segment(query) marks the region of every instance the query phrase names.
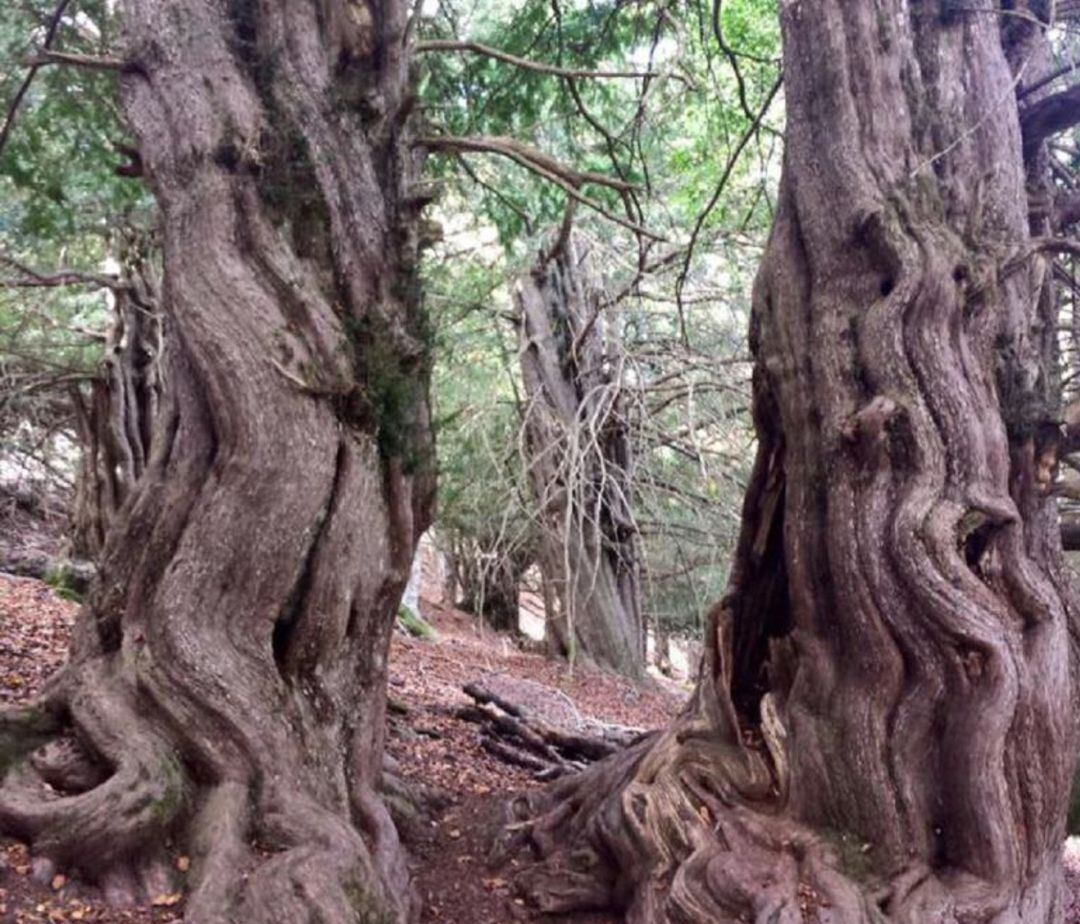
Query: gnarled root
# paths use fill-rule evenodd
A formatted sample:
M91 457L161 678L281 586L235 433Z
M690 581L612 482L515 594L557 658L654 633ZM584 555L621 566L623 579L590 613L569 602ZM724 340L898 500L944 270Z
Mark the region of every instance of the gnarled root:
M623 912L628 924L708 924L741 921L799 924L809 921L861 924L886 921L912 924L1055 919L1062 912L1054 867L1036 874L1018 902L1002 903L991 885L974 877L932 870L921 864L885 871L877 869L872 846L841 832L813 830L785 814L785 800L772 757L716 731L707 721L686 715L667 730L573 776L560 779L543 790L522 795L510 803L503 838L496 846L495 861L525 854L534 860L517 875L516 886L540 910L551 913L605 909Z
M35 857L35 869L47 877L60 868L102 889L106 899L119 904L148 900L183 889L180 874L166 852L166 845L191 859L185 920L204 923L304 921L313 915L333 924L362 920L409 921L417 912L394 822L381 798L366 781L352 780L342 767L330 774L340 785L341 801L316 799L320 787L301 784L286 760L277 779L256 765L236 779L214 779L198 761L202 756L153 707L153 696L138 697L114 659L102 657L68 669L65 682L39 703L0 711L0 734L6 770L0 784L0 829L28 842Z

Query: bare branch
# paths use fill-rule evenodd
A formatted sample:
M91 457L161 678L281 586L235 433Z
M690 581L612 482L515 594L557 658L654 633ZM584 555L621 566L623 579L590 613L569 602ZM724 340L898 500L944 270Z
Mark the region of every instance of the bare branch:
M117 277L112 275L89 273L84 271L68 269L60 269L50 273L41 272L18 260L0 252L0 264L9 267L20 274L20 278L0 279L0 287L9 288L43 288L86 285L118 291L125 290L130 287Z
M130 63L119 58L108 56L98 56L50 51L46 49L23 62L32 69L50 65L62 65L97 71L121 71L131 67Z
M492 153L511 158L524 166L541 169L577 187L588 184L601 185L623 193L634 188L629 184L606 175L593 172L581 172L570 166L558 161L549 155L514 138L499 136L422 136L415 140L414 144L436 151Z
M654 240L663 241L663 237L640 225L614 214L597 201L586 196L579 191L579 186L588 183L605 186L626 194L631 188L625 183L603 175L589 172L581 173L541 152L510 138L486 137L422 136L414 140L413 145L437 152L459 153L464 151L497 154L507 157L523 167L560 187L575 200L634 233Z
M0 130L0 152L2 152L6 143L23 100L31 85L39 67L31 66L11 101ZM71 0L60 0L49 22L43 44L43 49L48 50L54 41L66 9Z
M1021 112L1020 119L1025 159L1029 159L1045 139L1080 122L1080 83L1038 101Z
M502 61L517 67L535 72L571 79L643 79L657 76L656 72L620 71L599 71L583 69L564 68L518 57L483 44L469 41L439 40L418 42L414 47L415 53L440 52L468 52Z
M759 129L767 113L783 82L782 72L776 79L760 108L754 120L743 135L730 155L711 198L697 218L689 241L686 247L683 265L676 283L676 297L681 335L685 343L688 339L681 295L688 276L696 242L705 223L720 198L744 148Z

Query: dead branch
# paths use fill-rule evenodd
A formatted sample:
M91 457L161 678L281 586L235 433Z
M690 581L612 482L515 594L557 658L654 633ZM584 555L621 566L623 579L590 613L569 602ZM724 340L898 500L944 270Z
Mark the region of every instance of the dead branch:
M28 66L35 69L51 65L61 65L96 71L121 71L129 68L133 65L123 59L111 56L100 56L60 52L44 49L23 62Z
M474 701L475 705L461 707L456 713L459 718L480 725L483 729L485 749L509 763L537 772L558 775L580 769L586 764L603 759L640 740L646 734L643 730L592 722L587 731L561 728L531 713L526 707L508 700L477 683L469 683L462 688Z

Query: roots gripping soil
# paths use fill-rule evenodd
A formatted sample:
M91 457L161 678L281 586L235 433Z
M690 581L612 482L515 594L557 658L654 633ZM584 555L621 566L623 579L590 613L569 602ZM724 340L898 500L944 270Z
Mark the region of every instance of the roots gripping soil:
M1030 255L1023 150L1010 60L1021 61L1042 38L1038 21L1005 28L996 16L947 15L935 4L791 0L781 4L786 114L785 162L776 219L755 288L750 340L754 356L754 415L759 444L728 594L713 614L699 686L685 714L666 732L512 807L506 848L529 851L535 861L517 881L543 909L617 908L634 924L705 924L709 922L1052 922L1062 915L1061 842L1075 752L1075 601L1062 564L1055 507L1038 468L1058 434L1054 300L1043 296L1046 273Z
M164 246L162 310L169 319L162 400L145 469L108 536L98 581L80 618L69 664L37 703L0 714L0 829L27 839L41 859L97 882L118 898L169 890L166 842L191 858L187 919L194 922L403 922L415 906L394 824L380 796L388 639L417 538L428 523L432 491L425 330L415 284L418 212L428 199L418 190L406 122L410 106L405 3L379 3L378 16L356 19L340 0L286 0L282 3L127 0L123 100L147 180L161 205Z

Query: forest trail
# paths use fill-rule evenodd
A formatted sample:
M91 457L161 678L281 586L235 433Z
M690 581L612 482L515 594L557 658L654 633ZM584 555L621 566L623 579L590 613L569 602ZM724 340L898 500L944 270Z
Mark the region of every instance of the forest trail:
M488 824L503 798L537 784L530 773L502 762L482 748L480 728L455 716L455 710L472 702L461 687L480 680L519 685L519 698L534 692L602 722L645 728L661 727L678 711L685 694L675 683L654 681L639 687L614 675L580 666L568 673L566 666L521 649L508 638L482 626L477 618L440 603L432 581L428 580L420 602L425 617L438 634L437 640L423 640L395 631L391 652L387 749L405 778L443 789L451 801L434 820L416 824L406 835L423 904L422 924L506 924L543 921L557 924L617 924L618 917L584 914L559 917L538 914L517 902L508 882L512 871L491 870L486 860ZM0 703L18 702L31 696L63 661L77 605L66 601L42 582L0 575ZM179 921L183 914L182 892L165 892L156 897L157 907L114 908L68 880L63 871L35 869L23 845L0 841L0 923L88 921L110 924ZM186 861L177 855L178 885Z

